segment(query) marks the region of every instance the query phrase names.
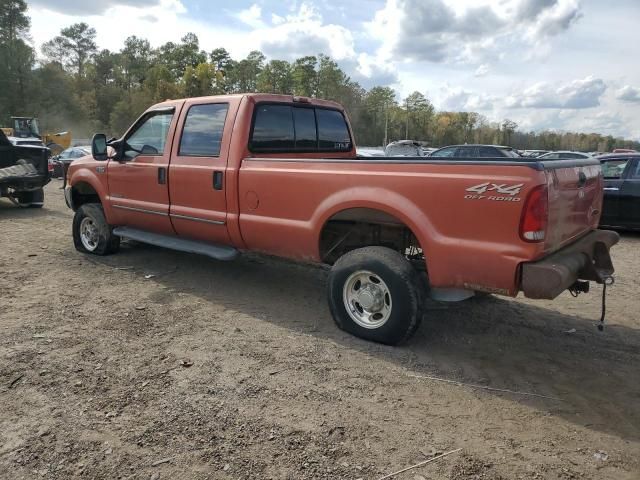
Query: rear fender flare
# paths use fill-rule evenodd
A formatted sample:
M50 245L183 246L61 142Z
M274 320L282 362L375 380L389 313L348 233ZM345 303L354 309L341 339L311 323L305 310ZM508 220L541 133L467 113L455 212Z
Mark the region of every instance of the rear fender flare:
M394 217L401 221L410 229L417 239L427 260L433 244L440 236L433 226L425 212L409 199L393 191L382 188L357 187L337 192L326 198L317 208L311 220L312 226L317 243L316 257L320 259L320 241L322 230L331 217L342 211L354 208L365 208L378 210Z

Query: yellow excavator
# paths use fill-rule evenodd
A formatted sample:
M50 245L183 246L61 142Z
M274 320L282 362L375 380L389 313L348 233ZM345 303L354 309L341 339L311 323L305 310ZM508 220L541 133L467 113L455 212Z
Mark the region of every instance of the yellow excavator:
M39 141L50 149L52 155L57 155L71 146L72 136L70 131L55 133L47 133L41 134L39 128L38 119L34 117L11 117L13 123L13 127L5 128L1 129L11 141L12 137L17 144L34 144Z

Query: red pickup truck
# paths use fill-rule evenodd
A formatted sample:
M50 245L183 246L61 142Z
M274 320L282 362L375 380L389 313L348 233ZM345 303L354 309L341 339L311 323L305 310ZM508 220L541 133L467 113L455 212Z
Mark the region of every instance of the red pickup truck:
M619 239L616 233L597 229L602 205L602 177L598 160L588 159L546 162L523 158L358 157L348 119L341 105L328 101L280 95L248 94L165 101L148 109L120 139L107 141L104 135L93 136L92 155L71 163L64 197L74 211L73 238L78 251L101 255L116 252L122 237L177 250L199 253L221 260L231 260L241 251L253 251L297 260L331 265L328 283L330 308L338 326L362 338L395 345L409 338L422 320L425 295L430 291L439 298L460 299L481 291L515 297L521 290L529 298L553 299L565 290L587 291L588 281L606 282L614 271L608 251Z

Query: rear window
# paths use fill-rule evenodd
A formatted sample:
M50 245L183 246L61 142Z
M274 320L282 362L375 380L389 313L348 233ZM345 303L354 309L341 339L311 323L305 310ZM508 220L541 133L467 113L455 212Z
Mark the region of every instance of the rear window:
M351 149L351 142L349 132L343 115L339 112L334 110L320 109L315 109L316 113L318 129L318 141L320 150L324 150L347 151Z
M324 108L304 107L297 107L289 105L267 104L259 104L255 110L253 127L249 145L251 151L256 152L344 152L352 150L352 143L345 118L341 112Z
M219 156L221 147L221 143L228 106L227 104L208 104L204 105L193 105L189 110L184 124L179 151L179 155L184 156Z

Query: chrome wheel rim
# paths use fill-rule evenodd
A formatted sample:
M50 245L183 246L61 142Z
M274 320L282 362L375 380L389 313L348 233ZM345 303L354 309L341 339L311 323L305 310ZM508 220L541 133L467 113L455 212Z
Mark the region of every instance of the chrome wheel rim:
M93 251L97 248L99 240L99 232L98 228L93 219L89 217L86 217L82 219L80 226L80 237L82 244L86 250Z
M372 272L364 270L360 270L355 272L349 276L344 285L343 292L343 300L345 308L352 320L361 327L368 329L377 329L384 325L389 319L392 309L392 300L390 291L385 282L376 274Z

